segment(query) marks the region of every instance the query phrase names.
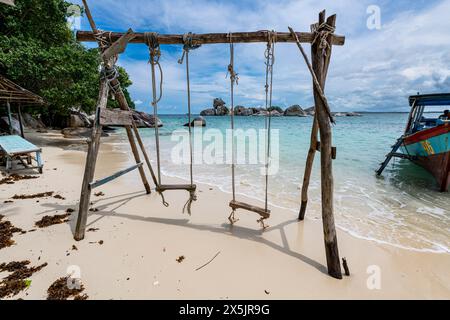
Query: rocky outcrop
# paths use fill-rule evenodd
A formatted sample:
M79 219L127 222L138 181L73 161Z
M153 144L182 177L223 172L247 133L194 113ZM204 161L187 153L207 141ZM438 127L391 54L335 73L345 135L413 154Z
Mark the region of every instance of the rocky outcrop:
M362 116L361 114L353 112L335 112L331 114L335 117L357 117Z
M20 134L21 130L19 121L13 115L11 118L11 126L13 130L13 134ZM0 118L0 127L2 131L9 133L9 120L7 116L5 116Z
M269 112L263 109L261 109L261 110L254 114L252 115L257 116L266 116L268 113Z
M215 109L215 114L218 116L222 116L229 115L230 111L229 110L226 106L222 105L224 106L219 106L216 108Z
M347 112L346 115L348 117L359 117L363 115L355 112Z
M201 116L194 118L191 123L191 127L205 127L206 125L206 120ZM190 126L189 125L189 123L187 123L183 125L186 127Z
M273 112L271 111L276 111L280 114L283 115L284 113L283 109L281 107L277 106L271 106L273 107L269 107L268 110L268 111Z
M91 121L89 117L85 112L77 110L78 109L72 108L70 110L69 123L69 127L75 128L82 127L91 127L93 122Z
M82 127L69 127L61 130L62 135L63 133L64 138L90 138L91 134L92 128ZM106 137L109 135L108 134L102 131L102 137Z
M287 116L307 117L307 113L298 105L295 105L291 106L284 111L284 115Z
M277 110L272 110L271 112L270 110L270 115L273 117L279 117L283 116L283 113L281 113Z
M223 100L220 98L215 98L213 101L213 108L208 108L200 112L201 117L202 116L222 116L229 115L230 111Z
M213 101L213 105L214 109L218 108L219 107L224 106L227 104L220 98L215 98Z
M315 106L312 106L312 107L305 109L304 108L304 112L308 115L313 116L315 115Z
M253 114L253 109L251 108L247 108L243 106L236 106L234 109L234 114L238 116L249 116Z
M215 116L215 110L214 108L210 108L208 109L202 110L200 113L201 116Z
M24 113L22 116L23 120L23 124L26 128L35 129L45 129L46 127L45 125L40 118L36 118L27 113Z
M162 127L163 125L162 121L158 118L155 118L154 115L147 114L147 113L135 110L132 110L132 115L137 127L143 128L147 127L148 128L154 128L156 124L158 127Z

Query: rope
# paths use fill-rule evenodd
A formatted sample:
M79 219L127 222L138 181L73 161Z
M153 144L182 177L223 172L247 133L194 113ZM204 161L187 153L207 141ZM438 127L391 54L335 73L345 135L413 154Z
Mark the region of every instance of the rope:
M95 39L98 43L101 50L103 51L110 47L110 46L112 42L111 36L112 32L106 32L102 30L99 29L94 33L94 37Z
M118 79L119 75L118 68L114 65L111 67L103 66L101 73L102 74L102 78L106 80L110 89L112 93L117 94L121 89L120 83L118 80L114 86L113 82Z
M275 62L275 53L276 31L268 31L268 36L267 47L265 53L266 63L266 81L265 85L266 103L266 108L265 127L267 134L267 144L265 164L265 210L268 211L268 193L269 171L269 165L271 153L271 110L272 104L273 72L273 66Z
M330 45L327 38L335 32L335 27L330 25L325 22L323 22L323 23L319 25L318 23L314 24L311 27L311 31L316 34L311 44L312 45L313 45L317 42L319 42L318 46L321 50L322 48L323 55L327 56L326 52L329 47L330 49Z
M189 138L190 160L190 185L193 186L193 157L192 134L191 106L190 82L189 59L189 51L197 49L202 45L193 41L193 35L190 31L189 33L183 35L183 40L184 44L182 57L178 61L179 64L183 64L184 58L185 56L186 60L186 74L188 106L188 122ZM182 209L184 214L186 207L189 215L191 214L191 203L197 199L195 191L190 191L190 195L188 200Z
M193 50L197 49L201 47L201 44L197 41L193 39L193 35L194 36L192 32L188 32L190 33L185 33L183 36L183 41L184 45L183 48L183 52L182 56L178 61L179 64L182 64L185 56L189 51L189 50Z
M149 62L151 66L152 80L152 98L153 114L155 123L154 127L155 131L155 139L156 151L157 169L158 185L156 191L161 195L162 201L164 206L168 207L169 205L165 200L163 193L158 187L161 185L161 177L160 154L159 132L158 121L158 102L162 99L163 90L162 92L163 74L162 69L159 61L161 54L160 47L157 38L157 33L149 32L145 32L144 37L145 41L149 48L150 58ZM160 92L159 97L157 97L156 80L155 66L159 66L158 67L160 74Z
M228 66L228 73L230 76L230 89L231 111L231 129L232 135L231 139L232 153L232 162L231 166L232 170L232 193L233 201L237 200L236 199L235 176L235 157L234 134L234 85L238 83L238 74L234 70L234 45L232 41L232 33L229 33L230 49L230 62ZM232 215L235 210L233 209Z

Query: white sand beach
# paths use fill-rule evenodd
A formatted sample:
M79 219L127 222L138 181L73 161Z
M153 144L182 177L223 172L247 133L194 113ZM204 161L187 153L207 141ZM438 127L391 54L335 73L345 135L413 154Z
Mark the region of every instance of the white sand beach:
M49 285L75 267L80 269L81 280L89 299L378 299L450 299L450 254L407 250L356 238L338 229L339 255L347 259L351 274L340 281L327 276L321 220L311 219L299 223L291 211L273 208L269 222L270 228L262 233L254 214L238 212L239 221L232 227L228 221L230 195L208 185L199 185L198 200L192 205L192 217L181 212L188 195L184 192L167 193L168 209L162 205L160 197L156 192L146 195L136 171L98 189L105 196L93 196L91 200L98 211L90 212L87 227L99 230L86 232L85 240L76 242L73 238L86 153L83 146L76 143L71 148L69 140L63 138L57 130L46 133L28 132L26 138L43 148L44 172L38 179L18 181L13 184L0 184L0 214L15 226L25 230L37 230L23 234L14 233L15 244L0 250L0 263L29 260L34 267L45 262L49 264L31 277L31 286L10 299L45 299ZM112 138L105 138L102 143L95 177L105 176L125 167L129 160L126 154L115 151ZM62 214L69 208L75 209L68 222L38 229L34 224L45 215ZM16 200L11 203L3 203L17 194L31 194L53 191L66 199L49 198ZM379 288L374 288L373 273L379 270ZM211 262L199 270L195 270L215 257ZM172 178L167 178L166 182L178 182ZM181 256L185 257L181 262L175 261Z

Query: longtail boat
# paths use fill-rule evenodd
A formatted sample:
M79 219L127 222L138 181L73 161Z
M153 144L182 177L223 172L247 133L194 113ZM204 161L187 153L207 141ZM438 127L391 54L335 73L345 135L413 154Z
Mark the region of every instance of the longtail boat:
M426 107L435 106L450 106L450 93L445 94L439 94L417 95L409 97L409 104L411 107L404 135L399 138L377 172L380 175L391 159L395 157L407 159L429 171L435 178L438 184L439 190L442 192L448 191L450 183L450 117L433 118L429 118L424 115ZM396 152L400 149L401 153Z

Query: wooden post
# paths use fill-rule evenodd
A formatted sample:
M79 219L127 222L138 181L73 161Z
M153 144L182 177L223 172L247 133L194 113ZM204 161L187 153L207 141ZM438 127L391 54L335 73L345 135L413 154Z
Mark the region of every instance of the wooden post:
M25 138L24 134L23 119L21 109L21 105L19 102L18 107L18 115L20 127L20 131L22 138Z
M119 83L118 79L114 79L111 83L112 86L117 88L115 94L116 99L119 105L122 110L130 110L127 102ZM125 127L130 145L135 159L136 163L137 164L141 163L140 155L135 142L132 129L132 126L127 125ZM143 183L147 194L151 194L151 189L146 177L144 169L141 165L138 169ZM137 138L139 136L138 140L141 140L139 135L138 130L134 130ZM145 154L145 158L148 158L145 153L145 149L142 148L143 153Z
M119 79L115 78L109 83L112 87L116 89L114 93L117 100L119 104L119 107L123 110L129 111L130 109L127 102L120 85ZM131 127L133 126L125 126L126 132L136 163L137 164L141 163L139 153L136 145ZM84 6L85 12L92 29L92 35L98 32L98 30L87 3L87 0L82 0ZM139 168L139 172L147 194L151 194L151 189L146 178L144 169L141 165ZM113 68L113 56L109 59L104 56L102 51L102 56L104 60L105 67L109 68ZM139 134L136 129L135 133L138 138ZM142 149L143 152L146 158L145 149ZM94 41L98 41L99 40L93 37ZM100 46L99 42L99 46L101 50L105 50ZM111 41L116 41L111 38L110 36ZM120 37L117 39L118 41Z
M306 213L308 198L308 191L310 179L312 171L315 154L317 150L318 138L319 126L317 120L317 111L315 107L314 109L315 111L311 133L310 143L310 147L308 152L306 164L301 193L301 205L298 218L301 221L303 221ZM323 91L325 90L325 84L332 51L332 46L330 45L326 51L326 55L323 70L324 75L322 80L320 84ZM325 13L323 10L319 15L319 25L325 22ZM331 16L329 19L330 26L335 27L336 16ZM313 49L312 50L312 56L314 56Z
M337 238L333 213L333 184L332 161L332 133L330 119L324 102L315 86L314 87L314 94L315 108L319 127L321 147L321 182L322 214L324 238L328 272L333 278L342 279L342 275L339 256ZM327 73L325 68L329 62L331 51L326 55L327 51L320 47L320 41L316 41L312 46L312 61L313 69L322 88L324 86ZM334 14L327 19L327 24L334 26L336 18ZM319 26L324 21L325 15L325 10L319 14ZM327 39L329 45L327 48L331 47L330 35Z
M298 218L301 221L303 221L305 216L307 206L308 198L308 189L314 160L315 154L317 150L318 136L318 131L317 112L315 112L313 120L313 124L311 132L310 147L308 152L303 181L301 193L301 205Z
M11 135L15 134L14 133L13 127L12 124L12 118L10 102L8 101L6 101L7 111L8 115L9 129Z
M94 177L97 158L102 130L102 128L99 123L95 121L92 128L91 137L88 141L88 149L83 180L81 192L78 216L74 238L78 241L84 239L86 225L91 193L91 190L89 186ZM108 99L109 87L107 82L104 78L100 84L99 98L98 98L96 115L98 116L101 108L106 108Z

